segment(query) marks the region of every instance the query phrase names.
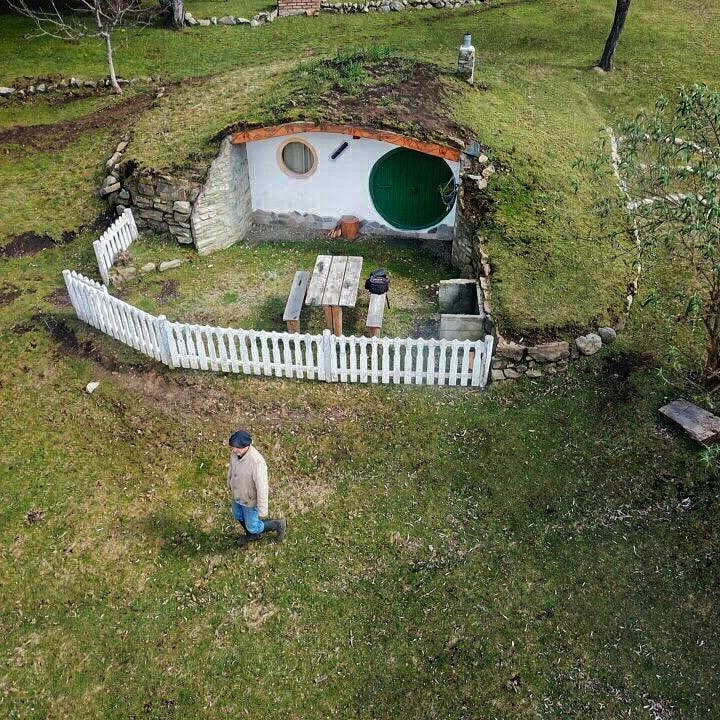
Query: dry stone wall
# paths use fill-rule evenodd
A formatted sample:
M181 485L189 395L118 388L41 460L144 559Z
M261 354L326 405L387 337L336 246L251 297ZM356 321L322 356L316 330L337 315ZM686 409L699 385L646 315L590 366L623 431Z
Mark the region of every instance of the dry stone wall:
M21 99L39 94L54 93L76 93L81 90L86 91L113 92L111 81L108 77L101 78L97 80L72 77L65 79L40 78L36 77L19 81L12 85L0 87L0 98L9 99ZM161 81L159 77L142 76L126 79L118 76L117 81L119 85L149 84Z
M158 232L169 232L182 244L191 244L193 240L190 223L190 217L193 203L200 194L200 183L189 179L146 171L126 178L123 182L123 188L118 194L118 199L132 207L138 228L150 228Z
M429 2L425 0L369 0L369 2L320 2L320 8L321 12L345 14L379 12L396 12L406 10L433 9L456 9L469 6L486 4L486 0L433 0Z

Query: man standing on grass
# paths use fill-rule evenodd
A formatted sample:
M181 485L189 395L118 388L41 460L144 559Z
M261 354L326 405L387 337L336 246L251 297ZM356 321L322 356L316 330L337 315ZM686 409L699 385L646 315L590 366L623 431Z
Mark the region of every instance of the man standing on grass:
M246 430L239 430L230 436L229 444L232 448L227 482L232 494L232 511L235 518L244 528L246 536L240 539L239 544L255 539L275 530L277 542L284 540L286 532L286 520L282 518L278 520L267 519L262 521L260 517L268 514L268 495L269 489L267 467L265 460L259 451L252 446L252 437Z

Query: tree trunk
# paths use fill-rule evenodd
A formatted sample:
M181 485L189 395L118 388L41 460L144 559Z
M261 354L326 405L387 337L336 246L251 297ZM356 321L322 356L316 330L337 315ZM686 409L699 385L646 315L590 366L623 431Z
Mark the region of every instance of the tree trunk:
M630 5L631 0L617 0L615 14L613 24L609 35L607 39L603 53L598 66L605 71L609 71L613 69L613 60L616 48L626 20Z
M706 351L705 377L708 385L712 385L717 384L720 379L720 285L712 292L709 305L710 311L703 319L707 334Z
M103 35L105 40L106 46L107 58L110 78L113 89L116 94L122 94L122 90L117 81L114 65L113 52L110 33L106 31Z
M182 30L185 23L184 14L185 16L184 5L184 0L171 0L171 6L172 10L171 19L171 25L174 30Z
M182 30L185 25L185 21L184 0L159 0L160 12L167 24L172 28L176 30Z

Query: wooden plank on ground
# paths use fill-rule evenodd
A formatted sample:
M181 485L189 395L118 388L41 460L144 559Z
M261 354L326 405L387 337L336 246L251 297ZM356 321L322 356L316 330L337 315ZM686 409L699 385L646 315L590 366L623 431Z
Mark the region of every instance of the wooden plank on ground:
M309 305L317 306L322 304L322 298L324 293L328 275L330 271L332 256L328 255L319 255L316 260L306 295L306 304Z
M707 444L720 441L720 417L713 414L683 399L678 399L660 408L662 414L682 427L696 441L703 444Z
M358 256L350 256L347 260L347 264L343 281L340 297L339 305L347 307L354 307L356 303L359 284L362 271L363 258Z
M332 260L321 304L333 306L338 306L340 303L340 297L347 264L347 256L332 256Z

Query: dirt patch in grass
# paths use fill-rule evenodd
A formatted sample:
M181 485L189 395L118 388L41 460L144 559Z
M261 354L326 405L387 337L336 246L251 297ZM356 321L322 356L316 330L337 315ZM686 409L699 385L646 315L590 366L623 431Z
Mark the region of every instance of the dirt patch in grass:
M151 368L149 364L122 363L119 359L108 354L89 340L79 340L75 330L69 325L65 319L52 313L38 313L32 316L30 322L15 326L12 330L17 334L23 334L36 328L45 329L56 344L61 354L93 360L106 370L113 371L122 368L144 370Z
M603 363L602 368L603 374L607 376L611 383L622 382L627 382L633 372L650 368L654 365L653 358L650 354L634 351L628 351L615 354L607 357Z
M54 239L48 235L30 231L14 236L9 243L4 246L0 252L0 256L4 258L11 258L32 256L44 249L55 247L56 243Z
M0 249L0 257L6 258L12 258L32 256L45 249L53 248L57 245L65 245L69 244L75 240L78 233L74 230L66 230L61 233L61 237L58 242L50 235L29 231L11 237L11 241Z
M614 353L605 358L600 365L594 372L599 387L603 390L605 402L612 406L624 405L632 401L638 391L633 379L633 374L654 367L654 362L652 356L646 353L631 351L624 351Z
M58 287L58 288L45 296L45 300L51 303L54 307L61 308L66 308L72 306L66 287Z
M165 280L162 285L159 293L156 298L157 303L160 305L165 305L174 300L180 299L181 295L178 289L178 283L174 280Z
M12 283L4 282L6 283L0 284L0 306L8 305L18 298L22 293L21 289Z
M196 419L207 417L232 417L234 412L231 400L226 391L203 383L201 379L179 373L170 375L150 369L145 371L116 374L115 379L118 384L125 389L138 393L146 402L167 415L173 417L183 416Z
M21 126L13 126L0 132L0 145L13 145L28 146L38 151L55 150L66 147L76 138L86 133L105 128L124 129L151 106L155 98L154 92L144 92L108 108L104 108L74 120L52 124Z
M26 515L25 519L27 524L34 524L39 522L43 520L45 516L44 510L33 508Z

